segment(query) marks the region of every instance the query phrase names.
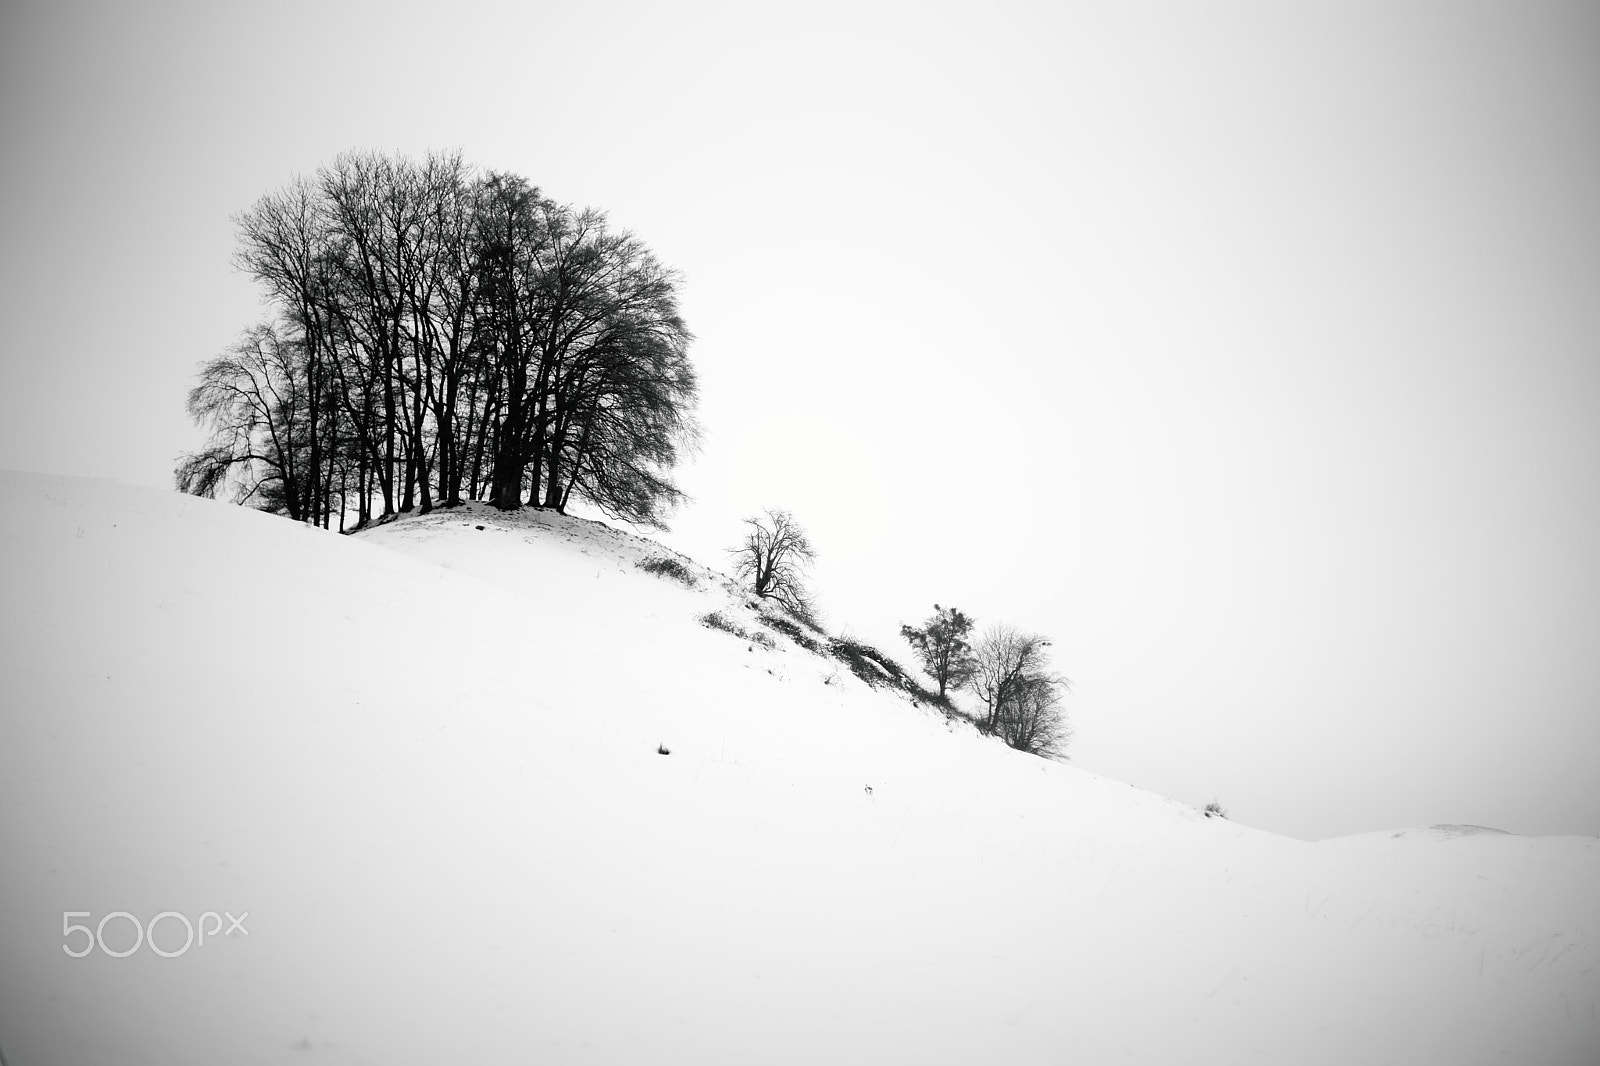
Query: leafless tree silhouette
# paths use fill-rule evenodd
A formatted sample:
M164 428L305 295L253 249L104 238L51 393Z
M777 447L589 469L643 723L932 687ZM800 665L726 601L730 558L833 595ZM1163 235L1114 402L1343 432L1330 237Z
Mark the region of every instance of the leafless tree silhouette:
M1070 682L1051 670L1048 650L1050 642L1038 634L1027 633L1002 623L987 629L975 647L971 689L984 702L986 715L981 725L986 732L1000 736L1014 748L1046 756L1059 755L1070 735L1059 702Z
M805 574L815 559L815 553L805 533L789 512L782 510L765 510L763 516L745 519L749 529L742 544L729 550L735 557L735 572L760 597L774 599L807 621L814 620L815 604L805 584Z

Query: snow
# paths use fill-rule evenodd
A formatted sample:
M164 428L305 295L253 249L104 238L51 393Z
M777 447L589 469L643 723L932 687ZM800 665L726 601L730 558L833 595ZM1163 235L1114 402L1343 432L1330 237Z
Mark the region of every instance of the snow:
M693 563L695 588L639 569L661 546L579 519L466 507L342 537L221 504L105 482L0 474L4 615L0 660L0 1045L8 1066L110 1063L684 1062L707 1063L1594 1063L1600 1056L1600 839L1522 837L1458 825L1391 830L1311 844L1264 833L1067 766L1015 753L799 647L766 626L724 576ZM67 956L62 914L92 926L110 912L247 915L245 929L176 955ZM770 649L700 624L711 610L773 639ZM132 945L131 925L119 917L104 930L112 951ZM152 935L165 951L182 946L181 926L170 918Z

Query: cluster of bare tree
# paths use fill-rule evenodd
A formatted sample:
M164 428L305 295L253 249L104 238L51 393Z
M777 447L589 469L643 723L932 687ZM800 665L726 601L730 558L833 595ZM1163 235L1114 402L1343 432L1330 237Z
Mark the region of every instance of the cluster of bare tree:
M1071 682L1051 668L1048 639L1003 624L991 625L973 644L969 639L975 622L960 610L934 604L934 614L920 626L901 625L901 636L910 644L927 674L938 684L937 700L949 710L951 693L965 688L983 702L983 714L975 720L981 731L999 736L1013 748L1048 757L1061 756L1071 735L1061 701ZM757 596L775 600L814 625L814 600L804 578L816 555L806 534L789 511L771 510L746 520L747 531L741 544L728 550L734 556L736 573Z
M205 448L182 459L175 474L180 490L212 496L223 490L294 519L327 526L482 498L506 510L526 505L563 509L576 496L615 518L654 526L682 496L667 474L698 433L692 415L696 389L677 297L679 278L630 233L612 230L603 213L555 204L520 176L475 171L457 155L433 155L420 162L377 154L350 154L260 200L238 218L238 264L266 288L280 318L249 330L229 352L204 364L189 398L190 413L213 433Z
M1051 668L1048 650L1050 642L1041 636L1001 624L991 625L974 644L967 639L975 623L958 609L936 606L934 614L919 627L901 625L902 636L911 644L928 674L938 682L941 699L949 689L967 688L983 702L984 712L977 724L984 732L997 735L1013 748L1045 756L1060 756L1071 736L1060 700L1071 683Z

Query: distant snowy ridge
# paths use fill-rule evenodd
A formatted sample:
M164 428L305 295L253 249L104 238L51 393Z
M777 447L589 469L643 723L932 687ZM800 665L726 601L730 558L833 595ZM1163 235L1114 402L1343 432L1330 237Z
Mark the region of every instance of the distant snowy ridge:
M1405 837L1430 836L1441 839L1470 836L1487 835L1508 835L1505 830L1473 825L1441 824L1394 832L1393 836L1396 840Z

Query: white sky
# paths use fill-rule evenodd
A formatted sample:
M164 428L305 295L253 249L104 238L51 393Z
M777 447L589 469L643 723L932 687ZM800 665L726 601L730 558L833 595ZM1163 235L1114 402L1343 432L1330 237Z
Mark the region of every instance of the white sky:
M707 442L681 479L697 502L677 520L674 542L714 566L746 515L765 505L792 509L823 552L816 579L829 622L882 645L938 602L1045 632L1071 678L1078 765L1305 838L1432 822L1478 822L1524 833L1600 832L1600 7L1528 3L1130 4L25 4L0 10L0 368L0 466L167 486L176 454L200 443L181 406L196 367L265 313L231 265L232 213L347 148L460 148L471 161L522 173L557 199L602 207L684 273Z

